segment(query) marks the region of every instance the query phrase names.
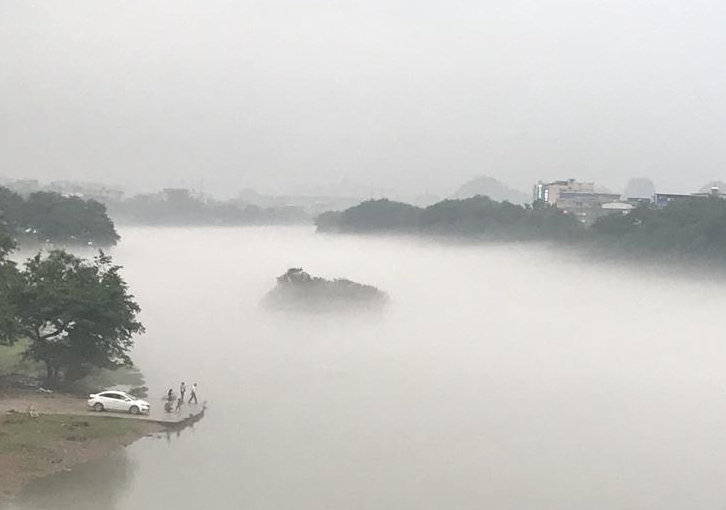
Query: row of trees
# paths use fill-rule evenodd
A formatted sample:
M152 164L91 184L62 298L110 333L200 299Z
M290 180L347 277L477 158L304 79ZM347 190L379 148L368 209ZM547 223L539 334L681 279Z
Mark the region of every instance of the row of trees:
M541 239L573 239L583 236L586 230L575 218L551 207L521 206L506 202L497 202L485 196L479 196L458 200L445 200L424 208L385 199L368 201L341 212L324 213L316 218L316 225L320 231L331 231L367 233L379 232L420 233L468 236L485 236L489 238L518 240Z
M631 252L693 255L711 258L726 258L726 200L715 197L691 197L671 202L664 208L658 209L645 205L641 205L626 215L616 214L601 218L593 225L592 232L593 237L608 247Z
M310 221L310 217L301 208L291 207L261 207L232 200L228 201L202 200L194 196L184 189L177 189L156 194L138 195L120 202L110 203L109 207L112 215L120 222L135 224L168 225L260 225L306 223Z
M94 367L112 369L133 364L127 354L133 345L133 336L143 332L143 325L136 319L140 310L120 273L120 267L101 251L93 260L83 259L62 250L53 250L44 256L40 253L29 259L20 267L9 257L15 245L7 231L0 229L0 343L8 345L22 339L30 340L24 357L45 363L46 370L45 385L52 388L70 384L84 376Z
M52 192L40 192L32 193L26 198L5 187L0 187L0 220L12 236L33 236L42 242L81 244L91 243L103 246L115 244L119 239L113 223L108 216L105 205L93 200L84 200L78 197L68 197Z
M672 202L662 209L644 203L625 215L619 212L599 218L590 229L571 216L547 205L521 206L505 202L496 202L482 195L462 200L445 200L425 208L387 200L371 200L341 212L324 213L316 219L318 230L330 232L380 233L386 232L473 236L504 240L544 240L575 242L600 249L611 249L633 253L685 255L726 258L726 200L715 197L686 197Z

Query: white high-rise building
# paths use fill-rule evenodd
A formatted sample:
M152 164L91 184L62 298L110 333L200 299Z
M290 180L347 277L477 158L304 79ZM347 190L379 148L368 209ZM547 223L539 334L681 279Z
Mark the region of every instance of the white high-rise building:
M595 193L595 187L593 182L580 182L573 179L556 181L545 183L539 181L534 187L533 198L535 202L543 202L549 205L556 205L559 199L561 193Z

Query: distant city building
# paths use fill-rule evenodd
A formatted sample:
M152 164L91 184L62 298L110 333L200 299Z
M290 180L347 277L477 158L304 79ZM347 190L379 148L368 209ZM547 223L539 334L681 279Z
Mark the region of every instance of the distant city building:
M625 198L624 202L633 206L633 208L634 208L641 205L650 205L652 202L652 198L630 197L626 199Z
M618 212L624 214L632 210L635 206L630 203L624 202L609 202L601 205L601 210L608 214Z
M561 193L595 193L595 185L591 182L580 182L573 179L555 181L546 183L539 181L534 187L533 198L535 202L542 202L551 205L557 205Z
M683 194L678 194L656 193L653 198L653 202L652 202L655 207L661 208L667 206L669 203L680 200L685 200L697 198L699 197L695 195Z
M668 205L669 203L680 200L694 199L714 197L726 200L726 194L721 192L718 187L714 186L707 192L701 192L689 194L674 194L656 193L653 198L653 204L655 207L662 208Z
M591 225L599 218L606 215L616 213L625 213L631 210L636 204L629 201L621 201L619 194L604 192L597 192L594 182L580 182L573 179L555 181L546 183L541 181L534 186L534 201L551 205L575 217L581 222L587 225Z
M602 216L612 212L613 204L618 202L620 195L611 193L567 192L559 192L559 196L555 206L566 213L574 215L580 222L590 225L597 219ZM610 204L610 209L603 209L604 204ZM631 208L628 204L622 204Z

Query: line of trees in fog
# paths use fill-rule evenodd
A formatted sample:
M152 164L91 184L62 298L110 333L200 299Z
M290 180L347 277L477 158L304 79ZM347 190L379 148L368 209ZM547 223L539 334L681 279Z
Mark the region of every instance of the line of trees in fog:
M726 200L715 197L694 197L673 201L661 209L642 204L626 214L614 214L603 217L596 221L591 230L591 236L604 245L631 253L685 254L726 259Z
M143 332L143 325L136 319L140 310L120 273L120 267L113 264L111 258L101 252L91 260L81 258L62 250L53 250L44 256L39 253L19 266L9 258L16 245L9 234L0 225L0 344L9 345L21 340L28 340L23 357L44 363L46 370L45 386L53 388L70 384L86 375L94 368L115 368L133 365L128 354L133 345L133 335Z
M76 244L86 244L91 243L103 246L113 245L120 239L114 224L108 216L105 205L94 200L87 200L77 197L67 197L55 192L40 191L32 193L26 198L5 187L0 187L0 221L11 236L25 238L34 238L41 242Z
M172 189L160 193L139 195L118 202L109 202L109 212L118 223L149 225L260 225L310 223L311 217L300 207L260 207L256 205L242 203L236 200L220 201L207 198L203 199L195 196L185 189Z
M341 212L327 212L316 217L316 226L321 232L379 233L385 232L467 236L485 236L491 239L514 240L574 239L582 235L584 229L577 219L554 208L535 205L522 206L506 202L497 202L485 196L479 196L463 199L448 199L424 208L385 199L367 201Z
M726 258L726 200L715 197L692 197L674 201L662 208L643 203L627 213L617 212L597 219L592 227L587 227L574 217L554 207L539 204L521 206L505 202L497 202L483 195L460 200L445 200L425 208L384 199L367 201L344 211L323 213L316 218L316 224L319 232L370 233L395 233L475 237L489 240L534 241L552 241L622 251L632 254L671 254Z

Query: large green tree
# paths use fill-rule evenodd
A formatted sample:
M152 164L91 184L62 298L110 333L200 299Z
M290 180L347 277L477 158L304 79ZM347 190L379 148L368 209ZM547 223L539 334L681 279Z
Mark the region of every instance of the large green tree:
M27 261L20 273L23 281L16 300L17 315L23 334L31 340L26 356L44 363L46 367L46 385L53 387L71 383L87 374L91 367L114 368L133 365L128 353L133 345L133 336L144 331L137 317L140 310L120 273L120 266L113 264L111 258L102 252L92 260L82 259L62 250L53 250L44 258L40 253Z
M4 344L11 343L16 337L18 330L18 324L16 318L16 309L14 300L15 294L20 283L20 277L15 263L9 259L9 255L15 247L14 241L7 232L3 223L0 221L0 344Z

